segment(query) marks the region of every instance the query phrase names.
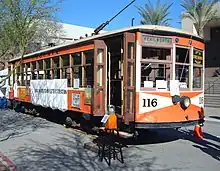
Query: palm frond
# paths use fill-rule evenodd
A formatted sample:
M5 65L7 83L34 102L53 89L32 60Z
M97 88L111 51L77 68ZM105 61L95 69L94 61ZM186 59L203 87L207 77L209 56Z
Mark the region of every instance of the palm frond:
M169 12L169 10L172 5L173 4L161 4L160 0L157 0L156 4L154 6L153 3L149 0L148 1L148 3L143 6L145 7L135 7L138 9L138 13L142 16L141 24L158 25L169 25L169 21L172 20L168 18Z
M219 0L182 0L181 6L182 6L185 12L181 16L182 20L184 18L189 18L194 24L198 34L201 36L203 35L203 30L204 28L209 22L219 18L217 15L217 10L213 8L218 1Z

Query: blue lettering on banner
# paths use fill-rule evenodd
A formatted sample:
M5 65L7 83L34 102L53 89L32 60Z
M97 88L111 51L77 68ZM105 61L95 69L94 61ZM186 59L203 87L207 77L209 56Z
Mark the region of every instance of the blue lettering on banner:
M42 93L55 94L67 94L67 91L63 89L34 89L35 93Z

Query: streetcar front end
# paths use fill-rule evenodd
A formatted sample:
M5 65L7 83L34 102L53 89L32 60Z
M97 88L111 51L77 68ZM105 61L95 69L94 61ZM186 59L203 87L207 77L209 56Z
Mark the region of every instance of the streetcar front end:
M204 123L204 43L198 38L191 36L185 37L182 35L175 33L170 34L168 30L165 34L152 34L139 32L137 37L136 54L136 91L135 122L136 128L141 128L145 129L154 128L170 128L190 126Z

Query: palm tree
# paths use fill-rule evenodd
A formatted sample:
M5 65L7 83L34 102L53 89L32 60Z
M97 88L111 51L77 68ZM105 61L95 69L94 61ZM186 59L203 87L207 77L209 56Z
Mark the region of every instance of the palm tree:
M148 0L148 3L143 7L135 7L138 9L138 13L142 16L143 20L141 20L141 24L146 25L160 25L169 26L169 21L172 19L167 18L169 14L169 10L172 5L172 3L170 4L162 4L161 5L160 0L157 0L155 6Z
M183 18L187 18L191 20L194 24L195 28L197 32L200 37L203 37L203 30L207 23L209 23L209 22L219 18L217 15L217 9L214 8L215 4L220 0L182 0L181 6L183 7L185 11L181 16Z

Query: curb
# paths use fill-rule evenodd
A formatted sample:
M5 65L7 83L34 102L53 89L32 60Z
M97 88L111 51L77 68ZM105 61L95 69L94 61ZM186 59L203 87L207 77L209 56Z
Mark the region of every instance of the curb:
M0 162L7 168L11 171L18 171L18 170L13 162L6 156L0 151Z

